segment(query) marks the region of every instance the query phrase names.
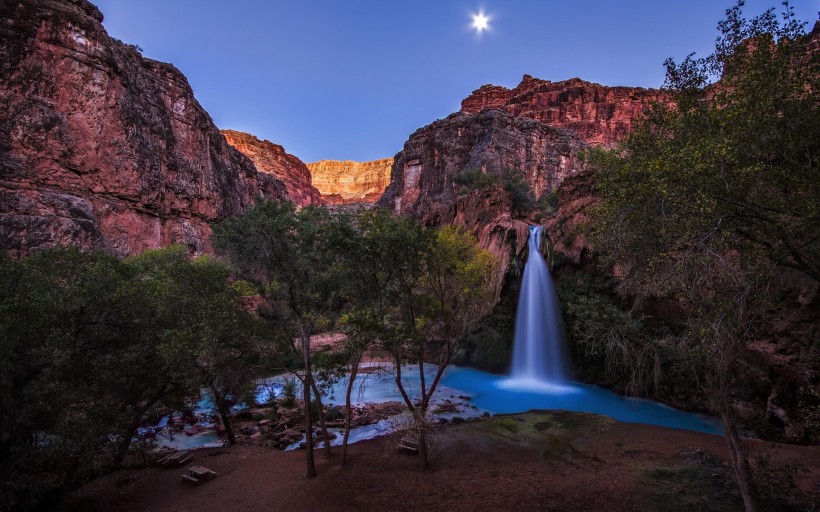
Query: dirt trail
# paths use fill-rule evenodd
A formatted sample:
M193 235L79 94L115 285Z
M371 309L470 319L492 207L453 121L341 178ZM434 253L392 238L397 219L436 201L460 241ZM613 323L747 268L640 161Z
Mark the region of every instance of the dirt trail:
M605 417L586 414L546 412L494 417L480 422L441 427L435 432L431 470L422 471L415 456L398 453L394 436L351 445L349 465L341 469L338 457L327 460L317 451L318 478L305 480L303 452L281 452L261 447L236 447L220 450L199 450L192 463L215 470L219 477L196 488L181 482L182 469L149 469L119 472L82 488L67 505L73 511L171 512L286 511L495 511L504 510L523 511L742 510L726 463L725 445L721 437L643 425L619 423ZM771 453L770 465L801 464L796 479L805 504L820 499L820 447L804 447L749 441L752 454Z

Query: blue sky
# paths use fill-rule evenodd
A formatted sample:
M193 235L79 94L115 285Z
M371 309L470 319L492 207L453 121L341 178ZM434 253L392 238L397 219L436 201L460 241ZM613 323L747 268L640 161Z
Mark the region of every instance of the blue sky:
M461 100L484 83L515 87L524 74L555 81L576 77L608 85L660 87L664 76L663 62L668 56L680 60L692 51L705 56L713 47L717 23L732 0L483 0L345 1L319 0L197 0L94 0L105 15L104 25L112 36L143 48L145 56L175 64L187 76L196 96L220 128L234 128L274 141L306 162L324 159L371 160L395 155L412 131L459 109ZM820 0L792 1L799 18L809 22L809 31L817 17ZM481 10L491 17L490 30L478 36L470 27L471 14ZM777 1L749 0L744 10L749 17L781 2Z

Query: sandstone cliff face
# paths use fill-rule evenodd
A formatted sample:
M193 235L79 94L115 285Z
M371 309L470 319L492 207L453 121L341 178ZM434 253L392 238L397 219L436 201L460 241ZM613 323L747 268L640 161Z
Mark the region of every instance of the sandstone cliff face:
M513 89L485 84L462 101L461 112L474 113L489 109L502 109L515 116L531 118L553 126L572 130L589 144L608 146L619 140L631 130L633 124L653 102L669 102L668 94L662 90L633 87L609 87L585 81L578 78L557 82L538 79L525 74L521 83Z
M390 171L393 166L393 158L383 158L369 162L356 162L349 160L321 160L307 165L313 178L313 182L322 194L322 199L329 204L362 203L374 203L379 200L390 182Z
M429 210L421 212L419 219L423 224L433 226L454 225L462 228L476 237L481 248L486 249L492 253L497 263L493 284L497 300L501 292L505 276L511 265L516 264L515 260L523 253L528 241L530 221L512 216L512 201L508 193L498 184L483 190L477 190L457 197L451 202L436 204Z
M311 173L307 166L298 158L285 152L283 147L266 140L261 140L250 134L232 130L223 130L222 132L228 143L251 160L258 171L273 176L283 183L286 189L288 197L294 204L301 206L321 204L320 191L312 185Z
M325 160L306 164L313 178L313 183L321 194L324 202L328 204L340 204L364 202L371 203L378 201L390 182L393 159L388 158L367 162Z
M587 239L586 231L591 221L590 210L601 201L594 191L595 178L592 172L586 170L565 179L557 192L558 202L558 207L554 214L547 217L544 221L544 225L550 240L556 252L562 255L564 260L577 265L583 264L594 249Z
M257 173L251 161L229 146L195 98L184 76L171 65L144 58L133 48L109 37L101 24L102 16L96 7L84 0L17 0L0 4L0 244L0 249L17 254L62 243L107 250L122 256L174 243L186 244L195 252L208 251L209 223L240 212L259 195L277 199L286 198L285 186L271 175Z
M576 154L587 145L570 131L555 128L531 119L516 117L504 111L488 110L473 114L457 113L418 130L412 134L393 163L392 182L380 200L381 205L391 208L398 213L407 213L419 216L434 209L440 205L452 202L455 197L454 177L461 172L479 169L485 173L498 174L508 170L518 175L528 183L536 196L556 188L567 177L579 171L581 165Z

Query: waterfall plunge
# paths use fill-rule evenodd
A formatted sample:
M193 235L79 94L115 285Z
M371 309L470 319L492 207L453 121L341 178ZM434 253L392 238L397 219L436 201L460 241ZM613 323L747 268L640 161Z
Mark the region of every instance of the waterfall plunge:
M557 298L548 267L540 251L542 232L542 226L534 226L530 228L529 245L529 255L524 271L516 318L512 366L510 378L502 382L502 386L511 389L521 389L551 392L567 392L575 389L565 383L569 377Z

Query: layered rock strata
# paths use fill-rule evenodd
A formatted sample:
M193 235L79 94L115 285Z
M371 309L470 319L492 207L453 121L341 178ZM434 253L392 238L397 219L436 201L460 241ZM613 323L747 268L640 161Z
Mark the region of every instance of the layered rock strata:
M631 130L634 122L642 116L645 110L654 103L668 103L671 99L666 91L636 87L610 87L585 81L577 78L556 82L534 78L526 74L519 85L513 89L492 85L484 85L462 101L461 112L474 113L490 109L505 110L514 116L534 119L552 126L571 130L589 144L610 146L619 140Z
M65 244L106 250L122 256L174 243L187 244L194 253L208 250L209 223L240 212L258 196L279 199L287 198L285 185L273 176L258 172L249 159L230 147L196 99L185 77L174 66L142 57L138 49L110 37L103 28L101 11L85 0L17 0L0 4L0 216L0 249L18 255L39 248Z
M305 164L298 158L286 152L283 147L266 140L261 140L253 135L233 130L223 130L222 132L228 143L251 160L258 171L274 176L284 184L289 199L297 205L301 206L321 204L320 192L312 183L311 172Z
M380 200L381 205L391 208L398 213L421 215L443 204L451 203L458 193L454 178L465 171L480 171L484 173L500 175L510 173L521 178L528 183L536 196L555 189L564 179L580 170L578 153L587 146L573 132L553 127L531 119L514 116L502 110L486 110L473 114L457 113L418 130L412 134L395 160L392 173L392 182Z
M390 182L393 157L366 162L326 160L306 164L313 178L313 183L321 194L324 202L330 204L363 203L373 203L378 201Z

